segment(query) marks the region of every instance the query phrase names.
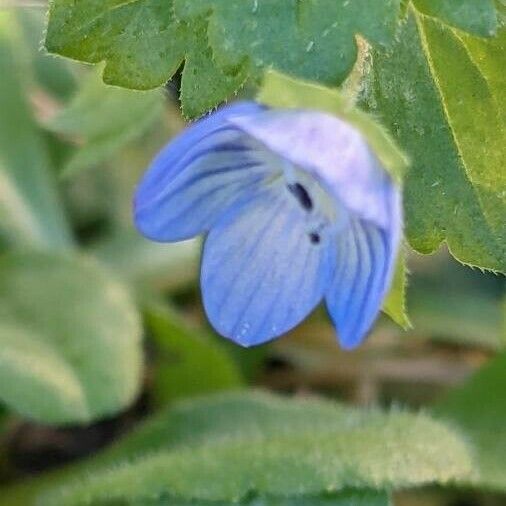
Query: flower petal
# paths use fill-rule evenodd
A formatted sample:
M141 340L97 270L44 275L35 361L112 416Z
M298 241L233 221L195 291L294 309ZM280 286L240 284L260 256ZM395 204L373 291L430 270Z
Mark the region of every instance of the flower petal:
M247 200L232 206L211 231L204 246L201 281L204 304L209 320L219 333L244 346L259 344L269 340L287 331L296 325L319 303L332 276L335 257L334 241L329 237L325 237L317 244L311 241L304 223L304 211L284 187L275 189L263 190Z
M265 145L269 149L311 174L331 193L350 210L362 218L371 221L385 228L388 224L388 210L383 193L388 192L392 182L390 177L373 154L361 133L348 123L336 117L320 112L304 110L266 110L255 115L231 118L230 122Z
M257 183L268 173L269 167L255 156L254 146L248 143L248 136L227 123L228 119L236 115L253 115L264 109L254 103L245 102L225 107L219 111L195 123L172 141L156 158L140 183L135 193L134 216L136 225L142 234L151 239L159 241L174 241L186 239L208 230L223 210L236 199L240 188Z
M350 224L339 239L337 250L337 268L326 295L327 307L337 329L340 345L346 349L352 349L361 343L380 312L382 302L389 289L394 270L401 228L400 199L396 198L392 203L390 217L390 227L386 229L379 227L373 223L358 219L351 220Z

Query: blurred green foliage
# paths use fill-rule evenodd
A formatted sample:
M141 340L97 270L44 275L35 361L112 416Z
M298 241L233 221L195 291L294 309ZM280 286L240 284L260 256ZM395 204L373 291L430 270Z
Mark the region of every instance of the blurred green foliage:
M77 139L83 144L66 163L63 169L63 174L67 175L80 170L95 166L106 160L116 151L121 148L135 137L139 137L162 113L163 96L159 91L135 93L124 89L104 87L99 73L90 73L80 87L79 91L67 106L48 122L49 129L64 136Z
M71 232L56 188L49 150L43 131L36 123L31 110L27 93L33 74L31 51L34 47L27 47L28 42L23 39L20 20L11 12L2 12L0 23L0 88L0 170L1 186L0 209L0 239L12 245L40 246L53 249L68 248L72 245Z
M129 405L138 393L142 360L140 345L141 330L138 316L126 290L98 266L89 260L75 255L60 255L36 252L32 253L17 252L2 255L0 262L0 399L24 416L46 423L88 422Z
M506 491L506 468L505 464L506 446L506 432L504 428L504 419L506 415L506 399L502 388L506 383L506 354L502 353L481 370L465 385L448 393L435 407L434 412L438 415L457 424L472 439L478 471L475 479L479 483L493 489Z
M157 347L157 356L153 365L155 374L152 389L154 398L157 404L163 405L175 399L187 397L198 394L223 390L240 388L243 383L238 365L230 359L229 355L220 343L203 334L199 336L197 330L190 327L174 312L167 307L161 308L154 307L147 310L145 315L147 328L150 332Z

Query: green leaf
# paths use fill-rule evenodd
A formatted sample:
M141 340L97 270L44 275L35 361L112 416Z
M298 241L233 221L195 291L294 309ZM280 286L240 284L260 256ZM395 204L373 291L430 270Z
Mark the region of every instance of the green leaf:
M104 82L134 89L150 89L160 86L176 72L184 58L188 35L187 27L177 22L173 16L172 0L139 0L134 2L127 0L82 0L78 2L66 0L57 0L50 3L49 20L45 44L48 51L79 60L94 63L105 61Z
M265 67L273 67L296 75L330 84L337 84L343 80L353 66L356 56L355 33L361 33L373 44L388 44L393 37L400 8L400 0L360 0L348 1L323 0L301 3L295 0L248 0L233 3L221 0L190 2L183 0L108 0L104 1L84 0L77 3L67 0L56 0L51 3L46 45L50 52L92 63L105 61L104 82L130 88L147 89L159 86L169 79L184 61L181 96L185 114L195 116L207 111L228 97L243 84L247 77L258 78Z
M506 354L503 353L482 368L466 383L461 387L449 392L447 396L440 401L434 410L435 414L459 426L469 439L472 444L475 459L478 472L473 479L463 483L497 490L506 491L506 468L505 464L506 446L506 427L504 422L506 418L506 398L504 394L506 387Z
M211 49L207 44L206 23L202 20L196 19L193 24L193 37L192 44L187 50L181 83L180 98L183 114L188 118L197 117L215 107L222 101L233 95L244 83L248 77L247 68L243 66L239 66L226 72L214 62Z
M36 123L26 99L26 83L30 75L30 68L25 64L30 51L19 37L20 29L15 15L8 11L1 11L0 17L0 106L0 237L12 245L21 246L32 246L57 249L68 248L72 245L71 233L66 222L56 186L47 148L42 132Z
M43 423L86 422L116 412L129 404L138 392L141 365L140 326L137 313L124 288L90 260L80 257L32 253L12 253L3 256L0 261L0 399L19 414Z
M229 96L242 85L246 77L240 69L225 73L213 63L206 37L206 22L200 18L195 19L191 26L175 19L171 0L142 0L134 2L123 0L109 0L105 1L85 0L78 3L60 0L51 3L46 45L49 51L83 61L94 63L106 60L103 78L106 83L134 89L145 90L160 86L173 76L182 63L187 62L183 71L181 92L184 114L194 116L207 111Z
M433 16L450 25L480 36L491 36L495 34L497 26L497 16L493 0L415 0L415 4L418 10L428 15Z
M65 108L55 117L51 119L47 125L51 130L69 138L74 138L84 143L68 161L64 169L64 175L72 174L80 170L95 166L111 157L118 150L130 141L139 136L161 116L163 100L162 94L156 91L148 92L139 92L104 86L100 77L97 73L91 73L79 91Z
M419 252L432 252L445 239L454 256L463 262L498 271L506 271L506 173L503 169L506 163L504 146L505 96L504 75L506 31L502 30L497 38L486 40L472 38L410 8L408 17L400 32L398 41L390 52L377 52L373 54L372 80L366 94L368 106L390 129L413 162L405 180L406 233L410 244Z
M214 57L222 68L234 68L246 62L253 77L260 77L264 68L273 68L296 76L329 84L336 84L342 81L350 71L356 58L355 34L360 33L374 44L388 44L393 37L401 3L396 0L356 0L352 2L331 0L317 0L310 2L299 2L295 0L248 0L240 2L232 2L225 0L204 0L197 3L187 0L174 0L175 12L179 18L190 23L200 16L208 15L209 23L208 34Z
M146 318L147 327L151 331L157 350L153 376L153 394L158 404L164 404L175 399L223 390L237 389L242 386L241 375L236 364L219 342L211 340L188 327L176 313L165 308L152 308L147 311Z
M466 446L457 434L445 425L420 414L416 415L397 410L386 413L374 410L357 411L324 401L310 400L291 400L258 392L214 396L180 404L163 413L127 438L104 457L102 463L113 463L108 469L100 468L96 461L94 469L41 497L41 504L64 504L68 506L107 501L140 501L169 494L178 498L217 501L237 501L252 493L289 497L319 494L330 491L339 491L350 486L364 488L391 488L412 486L435 482L441 483L469 477L472 471L470 457Z

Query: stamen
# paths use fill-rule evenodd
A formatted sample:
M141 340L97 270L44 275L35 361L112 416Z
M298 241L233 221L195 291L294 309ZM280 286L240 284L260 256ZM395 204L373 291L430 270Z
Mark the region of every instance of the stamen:
M313 244L317 244L320 243L321 238L319 233L315 232L310 232L309 235L310 242Z
M308 192L304 186L297 182L293 183L287 185L289 190L299 202L303 209L310 212L313 208L313 202Z

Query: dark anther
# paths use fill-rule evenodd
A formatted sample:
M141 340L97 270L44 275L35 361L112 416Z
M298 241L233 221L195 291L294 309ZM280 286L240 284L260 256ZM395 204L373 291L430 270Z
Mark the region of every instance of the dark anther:
M311 211L313 208L313 203L311 198L304 186L297 182L293 184L288 184L287 186L289 190L295 197L303 208L307 211Z
M321 238L319 234L315 232L311 232L310 234L309 232L309 238L312 244L316 244L320 243Z

